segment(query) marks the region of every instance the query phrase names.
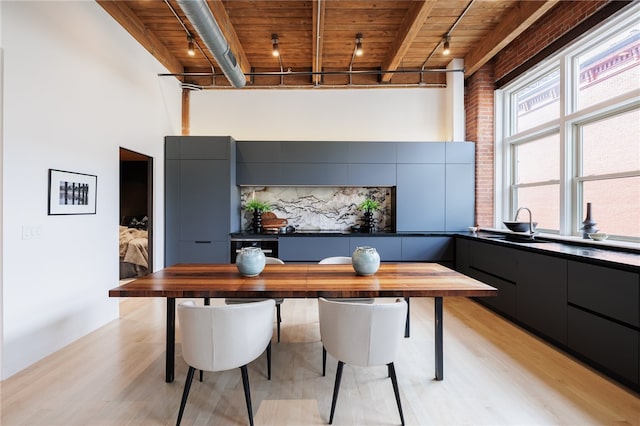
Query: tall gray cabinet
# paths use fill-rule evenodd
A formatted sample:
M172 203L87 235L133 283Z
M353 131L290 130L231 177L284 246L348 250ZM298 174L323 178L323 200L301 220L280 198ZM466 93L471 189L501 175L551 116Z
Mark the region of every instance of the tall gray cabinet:
M172 136L165 139L165 266L181 263L230 263L230 250L229 233L239 229L239 189L236 185L236 153L235 140L230 137L190 136Z

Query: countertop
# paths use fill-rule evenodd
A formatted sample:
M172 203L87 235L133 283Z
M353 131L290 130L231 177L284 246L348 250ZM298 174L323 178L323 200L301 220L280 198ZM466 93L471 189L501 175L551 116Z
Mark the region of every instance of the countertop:
M592 241L574 241L556 240L544 237L536 237L539 242L515 242L500 238L503 236L512 235L507 232L481 231L476 233L464 232L390 232L360 233L336 230L329 230L321 231L315 230L287 234L271 233L256 234L248 232L234 233L230 234L232 239L264 239L283 238L312 237L396 237L429 236L433 237L444 236L458 237L470 240L476 240L498 245L502 245L538 253L555 255L572 260L588 261L593 264L600 264L604 266L616 266L629 271L640 273L640 243L638 249L613 247Z

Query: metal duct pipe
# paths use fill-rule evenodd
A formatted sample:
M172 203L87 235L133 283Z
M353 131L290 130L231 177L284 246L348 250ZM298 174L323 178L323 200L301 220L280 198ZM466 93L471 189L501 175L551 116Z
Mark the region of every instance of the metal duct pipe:
M234 88L240 88L244 87L246 83L246 79L234 55L231 51L229 45L222 32L205 0L177 0L178 4L194 27L198 34L212 54L226 77Z

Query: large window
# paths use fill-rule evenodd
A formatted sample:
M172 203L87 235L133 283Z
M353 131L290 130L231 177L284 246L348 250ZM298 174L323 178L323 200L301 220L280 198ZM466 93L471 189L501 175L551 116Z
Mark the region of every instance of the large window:
M497 222L511 220L518 207L529 207L540 231L579 236L586 211L586 203L592 203L592 215L598 229L611 235L613 239L640 241L640 25L635 18L640 11L640 6L634 5L621 15L587 34L577 42L497 93L498 104L504 114L497 114L496 136L497 170L502 170L501 188L496 188L496 193L503 195L498 204L501 208L496 213Z

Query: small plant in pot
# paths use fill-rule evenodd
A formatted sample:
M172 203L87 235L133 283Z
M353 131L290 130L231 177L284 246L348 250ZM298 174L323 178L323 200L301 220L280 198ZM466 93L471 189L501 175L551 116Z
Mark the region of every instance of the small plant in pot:
M255 199L250 199L245 205L245 209L253 212L253 217L252 226L254 233L261 233L263 229L262 226L262 213L266 212L271 211L271 207L268 203L260 201Z
M358 209L359 209L364 211L364 231L371 233L375 232L375 225L373 217L373 212L381 208L380 202L377 201L371 198L368 198L358 205Z

